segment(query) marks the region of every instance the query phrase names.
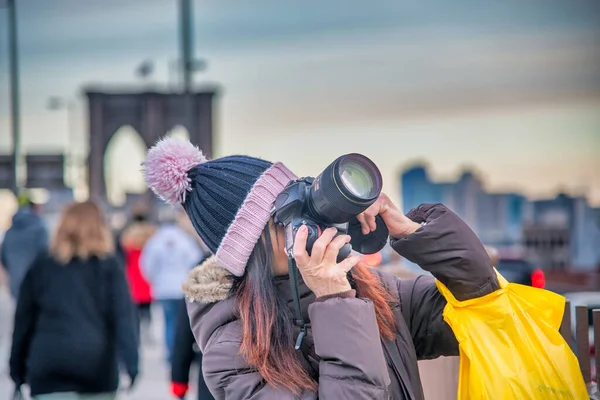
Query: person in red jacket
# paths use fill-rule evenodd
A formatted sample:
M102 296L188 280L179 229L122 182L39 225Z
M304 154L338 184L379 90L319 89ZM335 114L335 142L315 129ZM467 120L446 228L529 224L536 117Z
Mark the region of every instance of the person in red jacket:
M139 263L141 253L148 239L154 235L156 229L154 225L148 221L146 214L142 213L138 213L133 215L133 220L131 224L125 228L120 239L125 258L125 271L132 298L137 307L138 315L138 336L143 332L149 333L149 327L151 320L151 314L150 309L152 301L152 292L151 287L142 272ZM144 330L140 328L144 324Z

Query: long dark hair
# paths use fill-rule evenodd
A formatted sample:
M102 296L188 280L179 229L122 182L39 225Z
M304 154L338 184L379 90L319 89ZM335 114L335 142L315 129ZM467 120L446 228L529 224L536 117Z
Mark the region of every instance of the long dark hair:
M240 278L235 278L232 289L235 293L237 308L243 331L240 352L248 363L256 368L266 382L274 387L286 388L298 396L303 390L317 391L317 384L303 368L296 354L293 321L293 317L285 301L278 296L271 267L273 258L273 250L269 227L267 224L261 238L255 246L248 263L244 275ZM388 291L384 289L368 268L360 264L353 269L353 279L358 295L373 300L381 336L392 339L395 331L395 320L390 306L394 301Z

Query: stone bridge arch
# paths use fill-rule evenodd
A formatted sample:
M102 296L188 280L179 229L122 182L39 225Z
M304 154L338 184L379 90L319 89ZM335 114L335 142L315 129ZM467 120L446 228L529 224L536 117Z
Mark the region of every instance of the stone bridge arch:
M129 125L139 133L147 148L151 146L166 133L178 125L185 127L189 133L190 141L199 146L208 157L212 157L213 145L213 101L217 93L216 88L192 93L126 92L101 91L90 88L85 91L89 109L89 147L88 170L89 193L90 199L106 202L106 185L103 165L105 152L112 137L122 126Z

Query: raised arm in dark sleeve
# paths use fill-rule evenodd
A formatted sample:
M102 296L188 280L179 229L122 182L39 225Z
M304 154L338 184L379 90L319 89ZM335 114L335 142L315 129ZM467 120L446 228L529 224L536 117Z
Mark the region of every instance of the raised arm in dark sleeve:
M499 284L489 257L483 245L466 223L446 207L440 204L424 204L409 212L408 217L414 221L424 225L406 238L392 239L391 243L394 250L407 259L418 264L445 285L457 299L462 301L483 296L499 289ZM404 315L412 334L418 357L422 359L427 358L435 358L441 355L455 355L459 352L456 340L449 326L443 320L443 310L447 302L438 290L433 278L423 276L415 279L405 280L398 280L398 288Z
M392 239L391 243L394 250L407 259L421 266L424 270L428 271L448 288L459 301L483 296L499 289L499 284L489 257L483 245L475 234L464 221L442 204L424 204L409 212L408 217L414 221L425 224L406 238Z

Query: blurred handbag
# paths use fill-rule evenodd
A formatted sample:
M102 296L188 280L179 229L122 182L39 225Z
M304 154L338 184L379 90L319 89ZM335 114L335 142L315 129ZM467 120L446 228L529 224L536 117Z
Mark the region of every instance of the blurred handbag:
M450 291L440 282L436 280L437 288L448 301L443 313L444 319L451 327L459 343L460 361L457 400L487 400L570 399L577 400L590 398L577 359L559 331L565 307L565 297L545 290L509 283L497 272L501 289L482 297L463 301L456 300Z

